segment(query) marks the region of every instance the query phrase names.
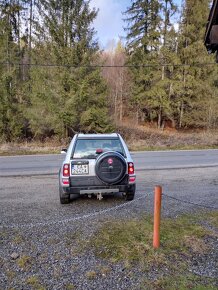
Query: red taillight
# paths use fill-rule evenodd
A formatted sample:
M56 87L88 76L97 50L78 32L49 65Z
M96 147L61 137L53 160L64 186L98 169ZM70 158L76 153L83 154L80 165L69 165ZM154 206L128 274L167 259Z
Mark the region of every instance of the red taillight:
M128 162L128 174L134 174L134 165L131 161L129 164Z
M63 176L65 177L69 177L70 175L70 165L68 164L64 164L63 169Z
M62 184L65 185L69 185L70 184L69 179L70 178L62 178Z
M136 179L135 175L134 177L132 176L133 177L129 177L129 183L134 183Z

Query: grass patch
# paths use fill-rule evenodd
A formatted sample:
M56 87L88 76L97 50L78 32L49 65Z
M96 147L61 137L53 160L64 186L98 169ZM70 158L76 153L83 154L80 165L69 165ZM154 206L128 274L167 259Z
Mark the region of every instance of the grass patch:
M10 281L14 279L16 277L16 273L14 271L7 269L6 272L7 277Z
M173 289L180 290L185 290L189 289L196 290L216 290L217 288L215 285L215 279L203 279L195 275L190 274L184 275L178 275L174 275L160 278L154 281L145 280L142 282L142 286L141 289L150 290L162 290L160 289L169 290L175 290Z
M72 284L67 284L66 286L66 290L75 290L76 289L74 285Z
M205 217L205 218L211 226L218 228L218 212L216 211L211 212L208 216L207 214Z
M184 215L174 219L163 219L161 222L161 246L158 250L154 250L152 246L153 222L153 217L146 216L138 220L107 222L100 228L97 234L93 237L92 242L96 256L103 258L115 263L120 262L124 262L126 266L136 265L146 272L152 272L155 268L157 271L156 280L148 281L143 282L146 286L145 289L197 289L215 289L214 280L205 278L202 280L198 277L189 273L188 269L193 256L198 256L207 254L211 247L207 242L206 237L215 234L200 224L202 217L206 220L212 222L218 218L218 212L214 212L202 215Z
M20 244L24 242L25 240L23 236L19 234L18 234L14 236L13 235L12 242L12 243L16 244Z
M45 290L45 289L40 283L38 277L34 276L30 276L32 277L27 278L26 283L30 286L31 286L32 289L41 290Z
M86 272L86 277L91 280L95 279L97 277L97 273L94 271L90 271Z
M170 253L177 253L180 251L184 254L188 254L190 248L195 249L198 245L204 242L201 239L209 232L200 225L197 224L194 217L185 216L175 219L164 219L161 223L161 247L158 251L154 251L152 245L153 223L152 217L147 216L139 220L116 222L107 222L100 230L97 236L93 241L96 251L101 257L113 259L113 261L125 260L129 262L140 261L141 257L145 257L146 261L151 259L154 260L163 260L163 257Z
M105 266L99 266L98 269L101 275L105 276L109 274L111 271L111 269L109 267Z
M22 256L18 259L17 260L17 265L21 268L25 270L27 270L31 267L32 261L31 257L29 256L24 255Z

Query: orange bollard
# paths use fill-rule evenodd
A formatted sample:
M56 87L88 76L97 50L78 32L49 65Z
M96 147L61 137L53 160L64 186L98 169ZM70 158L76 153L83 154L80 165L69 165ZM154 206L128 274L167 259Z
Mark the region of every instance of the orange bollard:
M153 247L156 249L160 247L160 227L161 211L161 207L162 191L162 187L160 186L156 186L155 188L154 205L154 224L153 241Z

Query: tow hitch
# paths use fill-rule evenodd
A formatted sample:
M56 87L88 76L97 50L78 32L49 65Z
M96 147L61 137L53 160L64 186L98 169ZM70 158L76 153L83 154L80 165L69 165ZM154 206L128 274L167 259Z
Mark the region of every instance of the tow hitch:
M100 200L104 199L103 198L102 193L98 193L97 195L97 199Z

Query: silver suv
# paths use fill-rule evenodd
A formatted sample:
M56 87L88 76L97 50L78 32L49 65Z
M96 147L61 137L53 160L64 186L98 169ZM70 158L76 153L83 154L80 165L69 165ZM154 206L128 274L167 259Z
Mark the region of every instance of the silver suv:
M65 204L70 202L70 195L87 195L90 197L95 194L98 199L102 199L104 195L113 194L120 192L122 192L126 200L133 200L134 198L136 185L135 184L136 176L134 170L134 165L128 149L122 137L116 133L111 134L76 134L73 138L68 149L62 149L62 153L67 153L59 173L59 183L60 203Z

